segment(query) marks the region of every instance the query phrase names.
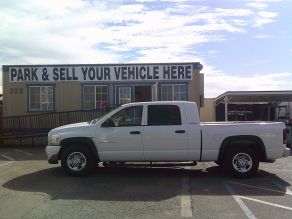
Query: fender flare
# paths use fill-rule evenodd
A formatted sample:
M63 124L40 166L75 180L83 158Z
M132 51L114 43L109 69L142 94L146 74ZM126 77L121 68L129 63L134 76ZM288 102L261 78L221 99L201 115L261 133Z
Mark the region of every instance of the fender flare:
M265 146L261 138L257 136L249 135L241 135L237 136L231 136L226 138L222 141L217 160L218 163L222 163L223 161L225 152L233 145L242 145L252 147L253 150L256 150L257 154L258 152L260 156L260 161L264 161L263 162L267 161L267 156Z
M98 162L100 161L97 149L95 145L93 140L91 138L87 137L73 137L69 138L66 138L60 141L61 148L58 157L58 161L60 158L62 153L65 148L70 147L70 145L75 144L80 144L87 145L87 146L90 150L94 156L94 157Z

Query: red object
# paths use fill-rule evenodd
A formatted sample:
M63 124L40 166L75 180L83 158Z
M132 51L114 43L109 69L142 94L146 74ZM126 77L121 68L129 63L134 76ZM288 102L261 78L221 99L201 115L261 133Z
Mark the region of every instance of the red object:
M105 107L106 107L107 103L106 101L100 101L100 105L99 108L101 109Z

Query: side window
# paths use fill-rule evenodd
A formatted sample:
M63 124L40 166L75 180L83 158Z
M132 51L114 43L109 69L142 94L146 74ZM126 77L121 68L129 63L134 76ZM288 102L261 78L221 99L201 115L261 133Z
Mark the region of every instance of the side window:
M118 112L111 117L115 125L115 127L130 126L140 126L142 121L142 118L143 106L131 106L133 107L128 107Z
M181 125L181 115L179 107L175 105L149 105L148 108L148 124L149 126L168 125Z

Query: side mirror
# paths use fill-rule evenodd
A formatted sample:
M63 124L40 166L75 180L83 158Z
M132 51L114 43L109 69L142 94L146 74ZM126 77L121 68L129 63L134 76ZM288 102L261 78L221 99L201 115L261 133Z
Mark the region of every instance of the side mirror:
M110 118L109 118L100 126L103 127L115 127L115 125L112 119Z

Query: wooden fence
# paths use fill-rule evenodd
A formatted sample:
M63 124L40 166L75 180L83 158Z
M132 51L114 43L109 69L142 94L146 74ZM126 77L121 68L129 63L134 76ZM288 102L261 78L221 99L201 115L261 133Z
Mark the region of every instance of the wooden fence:
M117 106L112 106L105 108L99 109L92 111L78 111L56 112L40 114L34 114L21 116L7 117L0 117L0 145L47 145L47 135L50 130L56 127L62 126L68 124L89 121L93 119L98 118L102 116L106 113L115 108Z

